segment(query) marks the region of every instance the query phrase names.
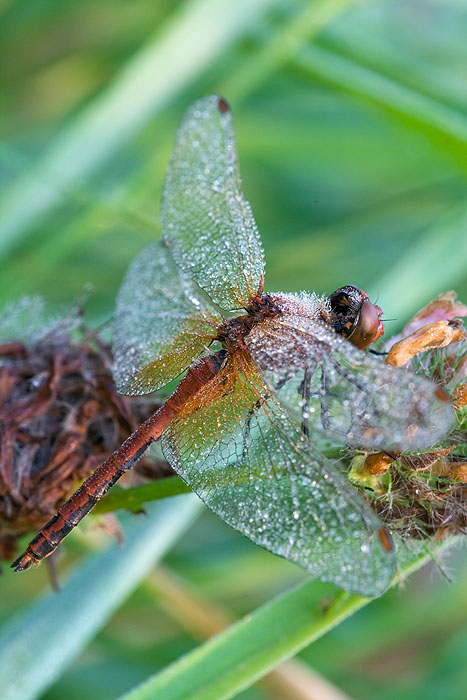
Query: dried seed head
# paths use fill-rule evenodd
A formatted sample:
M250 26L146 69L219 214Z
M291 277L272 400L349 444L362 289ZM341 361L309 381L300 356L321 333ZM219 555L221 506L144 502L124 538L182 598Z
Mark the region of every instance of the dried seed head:
M456 409L460 409L467 406L467 383L463 383L456 387L453 394L454 402Z
M394 532L403 537L440 539L448 534L467 534L467 416L465 408L467 401L467 345L465 329L458 317L467 316L467 307L457 301L455 292L446 292L418 312L400 335L385 344L389 351L386 362L398 368L409 364L411 370L426 375L438 383L440 389L453 397L457 420L452 432L429 452L405 454L393 461L383 453L371 454L353 461L353 479L358 468L362 484L368 485L368 476L373 478L374 496L370 500L385 524Z
M111 377L109 349L96 338L90 340L82 330L73 332L80 340L72 340L69 327L57 325L54 330L30 344L14 340L0 345L0 558L11 560L15 550L17 538L29 531L41 528L72 493L79 482L90 474L157 406L147 399L132 400L117 394ZM143 460L142 468L150 468Z
M361 472L363 475L380 476L384 475L395 460L395 456L382 452L376 452L378 453L369 454L365 459Z

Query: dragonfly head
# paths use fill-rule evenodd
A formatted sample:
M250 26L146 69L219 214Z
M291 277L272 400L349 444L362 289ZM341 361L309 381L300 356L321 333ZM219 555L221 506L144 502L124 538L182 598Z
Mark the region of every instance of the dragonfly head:
M331 294L328 298L330 302L332 311L331 324L335 331L348 339L352 344L360 349L365 350L372 343L383 334L383 324L381 319L382 311L379 306L373 304L369 301L368 294L357 287L349 285L340 288Z

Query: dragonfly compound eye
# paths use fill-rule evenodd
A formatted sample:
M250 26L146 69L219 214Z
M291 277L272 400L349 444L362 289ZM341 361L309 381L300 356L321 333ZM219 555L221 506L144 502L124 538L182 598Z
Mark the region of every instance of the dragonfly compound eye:
M380 318L381 314L381 309L377 306L373 305L369 300L364 300L362 305L352 333L349 335L348 340L357 347L363 350L367 348L375 340L383 334L383 325Z
M344 336L355 346L363 350L383 334L383 325L381 319L382 312L380 308L369 301L367 293L352 285L348 285L337 290L329 296L333 314L331 324L336 332Z

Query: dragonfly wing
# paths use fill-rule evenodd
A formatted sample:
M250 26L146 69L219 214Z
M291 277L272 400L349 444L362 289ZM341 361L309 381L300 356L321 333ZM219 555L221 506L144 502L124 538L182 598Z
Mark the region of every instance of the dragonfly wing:
M204 293L190 280L185 277L174 263L170 252L164 244L157 242L145 249L131 264L118 294L113 332L114 378L119 393L135 395L149 393L159 388L180 374L209 344L216 335L216 328L223 320L213 307Z
M210 508L230 525L259 545L298 564L314 575L353 592L370 596L379 595L386 589L394 574L395 566L393 553L385 549L380 541L381 525L373 511L360 500L356 491L334 466L315 450L264 384L245 354L242 362L235 355L213 380L193 396L167 428L162 439L164 453L173 467Z
M257 294L262 280L264 268L263 251L251 209L241 190L236 151L236 146L231 113L225 101L214 94L201 99L188 109L181 123L166 178L161 207L161 224L165 240L171 249L177 264L199 284L219 306L225 309L238 309L247 305L249 299Z
M390 368L381 360L364 353L317 321L304 316L286 312L280 317L267 320L253 329L245 341L254 359L263 370L270 385L276 388L281 401L311 435L313 430L323 432L343 442L373 449L399 450L419 450L434 445L448 430L454 419L453 407L431 381L408 371Z

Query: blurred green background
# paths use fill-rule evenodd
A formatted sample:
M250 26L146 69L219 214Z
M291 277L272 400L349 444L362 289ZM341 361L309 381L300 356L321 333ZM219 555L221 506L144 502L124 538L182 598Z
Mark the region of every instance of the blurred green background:
M0 148L2 178L0 248L0 305L27 293L42 293L54 310L79 297L88 283L93 285L86 312L92 325L110 318L116 292L128 263L145 245L159 236L159 197L174 137L183 110L196 98L211 91L224 94L233 108L243 182L263 239L267 263L266 289L291 291L305 289L328 293L349 282L368 290L392 321L385 326L389 336L422 305L443 290L453 288L467 301L467 6L462 0L399 0L356 2L345 0L187 0L180 2L137 0L6 0L1 11L3 138ZM464 698L467 685L467 605L465 556L458 551L451 558L452 585L432 568L418 573L403 590L391 591L304 651L300 657L354 698ZM162 595L144 585L138 588L43 698L104 700L115 697L198 644L178 621ZM222 603L237 618L304 577L295 567L254 547L206 512L165 558L165 564L211 603ZM45 567L18 577L6 572L1 580L0 617L6 620L47 585ZM86 539L77 534L66 548L61 565L79 559L97 535L85 527ZM273 697L268 690L253 686L237 697L250 700Z

